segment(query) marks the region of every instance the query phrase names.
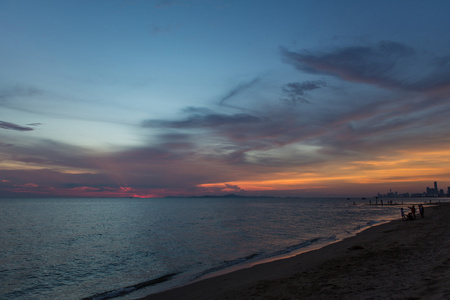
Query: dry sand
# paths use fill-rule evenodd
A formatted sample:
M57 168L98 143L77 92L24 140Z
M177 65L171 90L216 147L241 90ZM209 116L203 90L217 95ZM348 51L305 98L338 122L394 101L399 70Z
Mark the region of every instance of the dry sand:
M395 221L368 229L355 236L334 244L290 258L262 264L216 277L193 283L189 285L145 297L146 300L170 299L228 299L232 300L241 299L450 299L450 203L443 203L435 206L425 206L425 218L421 219L419 214L414 221Z

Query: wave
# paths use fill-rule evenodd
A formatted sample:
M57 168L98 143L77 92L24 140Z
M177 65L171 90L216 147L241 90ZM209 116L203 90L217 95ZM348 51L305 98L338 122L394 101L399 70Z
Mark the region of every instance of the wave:
M193 278L198 279L204 276L212 273L221 271L234 266L243 265L246 263L254 261L262 260L287 254L321 241L332 240L337 238L333 235L327 238L325 237L319 237L304 241L298 244L292 245L281 250L270 253L253 253L243 257L225 261L213 267L207 269L196 274ZM180 274L181 272L176 273L171 273L143 282L137 284L116 289L96 294L82 299L83 300L104 300L123 296L131 293L143 288L162 283L170 280L175 276Z
M116 289L109 291L96 294L95 295L83 298L82 300L104 300L126 295L135 291L143 288L161 283L169 280L176 275L180 273L170 273L148 281L143 282L133 285Z
M225 269L236 265L245 263L261 255L260 253L254 253L243 257L232 260L227 261L223 261L221 264L203 271L199 273L195 276L196 279L200 278L208 274L223 270Z
M372 227L379 224L383 223L383 221L377 221L371 220L373 221L369 221L364 225L359 225L353 228L355 229L352 230L356 231L359 231L367 228ZM349 233L351 232L346 231Z
M325 241L335 241L337 236L333 235L329 237L319 237L304 241L298 244L293 245L289 246L284 249L270 253L253 253L244 257L239 258L232 260L224 261L218 265L203 271L193 276L197 279L201 278L206 275L224 270L231 267L239 265L245 265L246 263L262 261L271 258L288 254L298 250L309 246L315 243Z
M309 246L316 243L329 240L330 241L335 241L336 239L336 235L332 235L328 237L320 237L314 238L301 242L301 243L289 246L284 249L268 254L267 254L265 258L267 258L285 255Z

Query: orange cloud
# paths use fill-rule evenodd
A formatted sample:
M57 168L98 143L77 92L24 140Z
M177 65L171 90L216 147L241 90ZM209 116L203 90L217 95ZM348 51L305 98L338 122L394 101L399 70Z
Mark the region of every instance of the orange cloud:
M236 185L247 191L293 190L300 189L314 189L352 184L356 185L379 184L405 183L433 181L436 180L443 181L447 181L449 176L450 162L450 151L441 150L433 151L411 151L398 152L396 155L391 157L381 156L371 160L363 161L358 160L347 162L329 162L325 165L316 167L313 171L303 172L281 172L259 175L251 179L236 180L232 181L200 184L199 187L208 188L216 188L223 187L227 185Z

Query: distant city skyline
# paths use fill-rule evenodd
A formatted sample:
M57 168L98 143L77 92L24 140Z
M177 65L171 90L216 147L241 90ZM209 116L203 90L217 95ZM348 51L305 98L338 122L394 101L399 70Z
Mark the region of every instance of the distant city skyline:
M437 181L434 181L434 184L432 188L430 187L426 187L425 191L421 193L409 193L411 192L398 193L397 191L393 192L392 189L388 193L384 194L379 193L378 192L377 197L389 197L387 198L396 197L445 197L443 196L449 197L450 195L450 187L449 185L445 191L443 188L439 188L438 185Z

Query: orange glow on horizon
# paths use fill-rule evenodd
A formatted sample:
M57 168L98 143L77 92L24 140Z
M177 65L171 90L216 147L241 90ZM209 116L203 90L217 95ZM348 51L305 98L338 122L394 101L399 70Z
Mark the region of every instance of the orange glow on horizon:
M445 150L421 151L400 151L397 155L389 157L381 156L371 160L363 161L351 161L346 163L338 162L331 162L326 165L319 167L313 172L279 172L271 174L264 174L256 176L253 180L236 180L224 182L206 183L198 185L199 187L210 188L219 188L228 185L234 185L248 191L290 190L301 189L313 189L327 187L338 186L344 184L378 184L407 183L421 182L439 180L447 181L449 177L450 161L450 151Z
M229 174L234 174L229 181L205 182L196 185L197 189L191 189L190 191L146 188L141 186L136 188L127 183L132 182L120 168L115 169L109 168L105 175L114 179L112 184L108 186L102 186L85 184L70 188L49 186L42 183L41 178L34 183L32 176L29 182L16 182L7 178L1 178L0 184L4 185L4 190L13 193L44 195L52 195L56 197L114 197L159 198L167 196L181 196L224 193L231 193L243 191L252 192L264 192L268 194L272 191L313 190L323 189L329 193L337 189L352 187L354 191L381 186L391 187L398 186L412 186L417 182L450 181L450 151L444 150L434 150L426 151L414 150L400 151L388 156L374 156L366 160L329 161L304 166L304 170L297 166L284 168L280 167L273 172L266 171L254 172L246 165L244 170L240 166L226 167ZM49 168L45 165L41 166L32 163L28 163L7 161L1 168L8 170L32 170L45 169L60 173L81 174L94 172L89 170L71 169L64 167L53 166ZM203 171L199 166L198 172Z

